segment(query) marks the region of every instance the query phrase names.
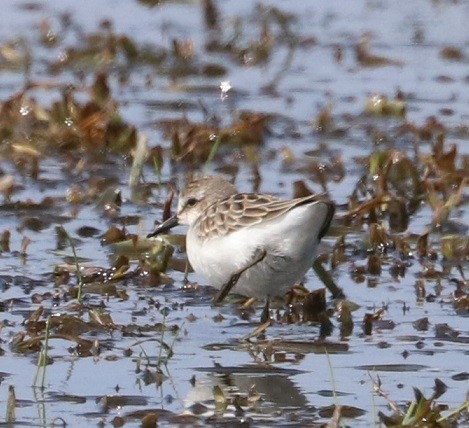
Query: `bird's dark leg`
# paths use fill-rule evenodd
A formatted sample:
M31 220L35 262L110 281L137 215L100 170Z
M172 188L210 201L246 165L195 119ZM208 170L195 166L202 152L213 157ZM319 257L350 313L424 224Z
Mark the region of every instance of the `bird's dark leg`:
M326 271L320 261L316 259L313 264L313 268L315 272L329 291L331 292L334 299L344 299L345 295L342 289L336 285L330 274Z
M260 322L263 324L270 320L270 300L268 296L266 299L266 303L261 314Z
M252 261L249 262L249 264L240 269L240 270L232 275L228 282L223 285L215 297L213 301L214 305L221 303L237 283L240 277L243 273L263 260L267 254L265 250L258 249L254 254Z

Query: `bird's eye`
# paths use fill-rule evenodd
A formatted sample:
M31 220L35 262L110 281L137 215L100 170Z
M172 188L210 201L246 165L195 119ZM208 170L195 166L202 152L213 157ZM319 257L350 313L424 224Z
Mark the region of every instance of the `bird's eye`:
M192 206L196 205L197 201L198 203L197 199L193 198L189 198L186 203L186 206L192 207Z

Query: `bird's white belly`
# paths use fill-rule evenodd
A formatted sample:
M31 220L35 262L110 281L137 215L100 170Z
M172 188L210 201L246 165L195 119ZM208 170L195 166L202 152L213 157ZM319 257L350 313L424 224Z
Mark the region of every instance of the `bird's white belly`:
M308 221L312 214L310 205L298 208L281 218L253 226L244 228L226 235L201 242L194 230L189 230L187 237L187 250L189 261L196 272L200 275L211 285L217 288L221 288L234 275L251 263L257 251L265 251L265 257L255 265L249 268L241 275L231 292L261 298L282 295L292 287L294 283L300 281L315 259L318 242L317 238L320 222L314 222Z
M201 244L198 238L190 231L187 236L187 250L189 261L193 269L213 286L220 289L231 277L234 274L248 264L256 248L247 242L241 245L234 234L228 235L221 238L216 238L206 241Z

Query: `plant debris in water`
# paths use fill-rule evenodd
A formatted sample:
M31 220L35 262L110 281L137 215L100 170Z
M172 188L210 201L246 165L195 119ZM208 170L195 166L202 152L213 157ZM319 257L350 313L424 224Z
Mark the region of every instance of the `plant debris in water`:
M0 208L4 222L0 240L0 311L4 315L0 330L0 357L10 366L15 360L41 393L34 402L88 406L53 420L44 415L43 424L99 421L117 426L138 421L144 426L183 424L316 424L341 425L344 419L363 423L372 411L385 426L463 426L468 423L468 396L446 398L452 390L446 384L467 381L469 374L458 365L446 380L440 372L432 392L413 385L413 398L385 391L393 386L393 374L429 373L431 362L402 361L410 357L450 355L464 358L469 337L463 321L469 314L467 197L469 156L463 146L469 138L468 127L449 121L458 105L420 123L411 121L419 100L402 89L389 96L386 91L354 91L355 106L347 113L348 102L326 101L307 122L294 117L296 93L285 95L284 81L298 70L298 59L319 49L327 49L338 72L359 73L397 73L409 66L404 59L377 53L381 48L366 32L350 44L322 44L328 30L324 27L317 38L298 26L302 16L273 6L256 5L251 16L226 17L216 0L204 0L200 7L204 29L202 41L163 25L161 40L143 43L105 17L93 31L83 29L70 13L39 19L34 35L0 40L0 73L15 83L0 85ZM315 191L337 201L337 214L317 258L322 270L313 292L300 285L272 304L264 322L259 325L259 302L231 296L222 308L210 308L214 290L192 276L185 254L185 236L176 234L153 240L144 239L150 221L168 218L177 188L193 175L202 172L221 173L250 186L250 191L266 190L291 196L305 196ZM299 388L291 378L320 371L310 359L328 357L333 379L335 361L360 354L364 361L346 363L347 369L370 373L369 388L384 404L377 409L368 407L369 397L353 406L345 401L352 384L320 386L314 398L306 397L316 386ZM63 370L70 361L81 371L89 359L104 372L112 365L115 394L108 389L63 393L74 368ZM0 379L12 384L0 392L6 404L5 423L23 422L24 385L13 370L0 373ZM236 104L246 95L229 83L228 76L253 71L266 74L247 111ZM446 44L435 55L447 63L465 63L464 49ZM187 362L194 373L184 381L197 395L190 406L178 394L180 378L187 374ZM134 392L120 391L121 371L139 387ZM282 113L256 106L256 97L273 104L282 99ZM142 1L136 7L158 12L162 2ZM131 108L151 113L155 120L136 120ZM397 350L400 360L384 361L387 348ZM44 5L29 3L21 8L41 11ZM57 374L69 370L65 382L57 384ZM370 147L349 153L348 148L366 144ZM232 366L232 355L245 359ZM209 355L206 366L198 361Z

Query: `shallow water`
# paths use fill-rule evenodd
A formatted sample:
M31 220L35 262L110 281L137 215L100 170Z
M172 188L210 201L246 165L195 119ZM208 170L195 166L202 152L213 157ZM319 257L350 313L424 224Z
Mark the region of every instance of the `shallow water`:
M182 423L181 414L196 414L188 423L256 422L258 426L330 422L335 402L357 410L345 423L351 426L379 425L377 411L391 414L386 401L372 392L378 375L384 392L401 406L414 398L413 386L430 396L437 377L449 387L440 400L454 409L466 400L469 357L468 310L457 312L452 304L456 280L465 282L456 268L444 270L439 280L426 279L426 299L417 299L415 285L425 268L415 255L405 260L406 273L396 279L390 268L398 258L395 254L384 257L381 275L364 274L362 283L353 274L354 267L367 265L367 252L363 250L367 226L346 229L347 259L330 272L349 300L361 306L353 314L354 332L343 339L336 314L331 319L335 329L326 340L332 344L327 355L318 344L318 324L276 322L266 330L265 340L241 341L257 327L261 308L242 312L232 300L219 308L211 307L211 289L183 290L184 273L169 268L167 274L174 282L163 287L136 277L116 281L113 292L85 292L87 307L105 307L115 326L96 326L76 335L89 341L99 340L100 350L83 356L72 340L52 337L44 389L33 387L38 353L27 354L17 351L8 342L25 328L24 322L41 303L47 315L71 314L88 322L87 311L75 308L67 290L74 285L74 276L63 284L53 278L54 269L65 262L74 265L70 246L60 247L55 227L62 224L73 238L81 267L109 267L114 251L101 245L101 237L112 224L134 233L144 237L160 214L169 189L158 186L153 165L145 164L142 177L152 192L138 201L128 186L131 153L112 154L103 149L93 155L78 150L70 154L43 153L37 180L22 169L19 161L1 152L1 173L13 175L16 185L10 201L33 201L37 208L22 208L5 200L1 207L2 229L11 231L10 250L0 252L1 351L0 416L5 413L9 385L14 385L17 399L16 422L41 427L60 417L69 424L110 423L118 416L127 417L126 426L138 425L141 418L131 412L159 410L161 426ZM393 99L397 90L405 93L407 122L420 128L431 115L444 125L447 145L457 144L459 168L463 168L462 156L469 155L469 67L468 2L422 1L302 2L266 1L260 6L224 1L215 2L226 33L233 34L236 17L242 28L241 44L258 40L263 20L267 21L275 43L267 61L257 65L247 52L243 63L225 53L206 51L202 7L199 2L164 2L152 8L142 2L115 1L110 8L99 2L7 2L3 4L0 46L13 39L15 47L24 42L31 55L29 80L87 87L94 80L95 72L104 70L123 119L147 136L149 147L163 147L162 183L173 182L181 186L189 170L228 174L241 191L261 191L287 198L293 196L293 182L302 179L312 191L323 192L312 163L326 166L334 155L342 159L346 175L339 180L327 179L328 196L338 204L338 220L345 215L350 194L366 168L359 161L379 150L397 149L413 159L414 152L431 153L431 143L399 130L402 117L364 115L366 99L376 92ZM80 46L88 33L96 32L104 18L112 23L112 33L128 35L137 43L169 49L173 40L190 41L195 65L218 64L227 68L224 76L212 77L199 73L175 75L149 64L82 63L51 73L51 64L63 56L66 48ZM184 118L194 123L211 120L227 127L242 109L272 116L262 145L255 149L257 164L241 146L222 147L212 163L204 169L201 163L178 164L169 160L171 143L161 123ZM0 61L0 99L2 103L22 88L26 77L20 66L13 70ZM400 63L368 68L356 62L354 48L365 33L370 36L370 52ZM462 203L452 211L447 230L468 236L467 186ZM92 180L104 182L97 189L120 189L123 198L116 215L109 214ZM418 235L431 223L432 211L426 204L410 218L408 231ZM294 49L270 14L274 7L292 18L287 27L296 36ZM319 110L330 104L333 124L330 132L315 132L313 124ZM60 98L61 90L42 88L29 92L41 106ZM374 324L371 336L363 333L363 317L385 306L384 322ZM38 25L47 21L59 42L49 47L39 43ZM164 378L150 376L166 353L155 339L169 343L174 353L162 367ZM216 404L214 386L220 386L231 405L222 413ZM233 397L247 397L252 384L262 399L238 406ZM463 53L459 60L442 59L441 50L451 45ZM342 230L325 238L320 252L329 254ZM75 204L66 199L74 185L87 197ZM323 286L312 270L304 281L309 290ZM429 328L420 332L411 323L427 316ZM287 146L296 160L290 165L279 151ZM455 332L437 333L435 326L447 323ZM24 235L31 239L25 255L19 254ZM229 81L232 88L224 97L220 90L221 81ZM19 132L34 146L26 125ZM157 323L174 328L162 336ZM188 281L207 285L193 272ZM344 57L338 62L333 55L338 46ZM47 196L54 200L50 208L41 203ZM439 232L431 236L439 251ZM82 170L74 168L81 158L86 163ZM96 228L92 234L83 233L84 226ZM440 254L434 266L443 271ZM42 301L32 299L33 294L45 295ZM44 293L59 294L57 302ZM176 251L175 257L184 261L184 254ZM460 263L467 272L467 257Z

